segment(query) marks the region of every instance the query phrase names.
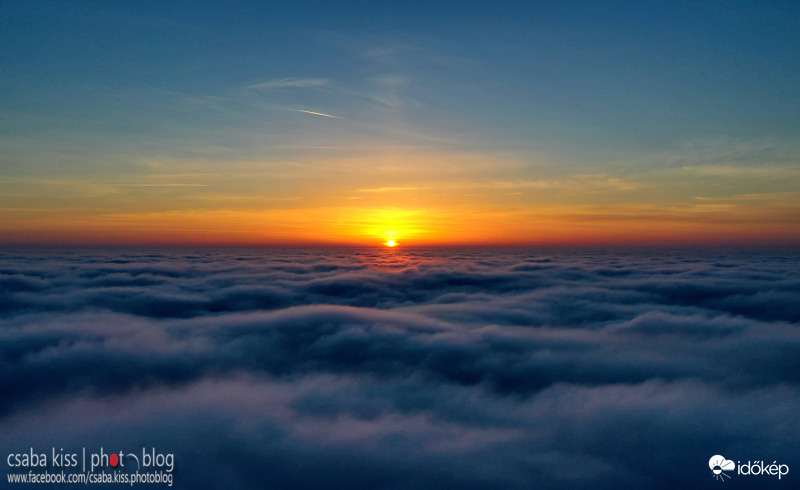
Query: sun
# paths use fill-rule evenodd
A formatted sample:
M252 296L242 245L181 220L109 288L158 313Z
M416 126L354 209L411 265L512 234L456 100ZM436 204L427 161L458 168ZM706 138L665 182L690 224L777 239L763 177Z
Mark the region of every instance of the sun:
M391 247L395 247L397 244L397 242L394 242L396 241L391 239L386 242L386 246Z

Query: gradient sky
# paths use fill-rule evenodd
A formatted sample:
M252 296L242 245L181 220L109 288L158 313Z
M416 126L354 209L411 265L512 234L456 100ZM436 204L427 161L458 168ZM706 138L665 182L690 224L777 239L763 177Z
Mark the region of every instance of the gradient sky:
M536 2L162 2L37 2L6 0L0 8L0 243L322 243L375 244L394 236L401 244L798 243L800 238L800 8L796 2Z

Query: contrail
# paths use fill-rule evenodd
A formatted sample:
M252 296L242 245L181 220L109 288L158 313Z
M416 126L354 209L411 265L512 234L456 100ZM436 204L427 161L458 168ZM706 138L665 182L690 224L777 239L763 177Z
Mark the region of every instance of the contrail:
M305 110L297 109L289 109L294 111L301 112L309 114L321 116L333 118L342 119L341 117L322 113Z

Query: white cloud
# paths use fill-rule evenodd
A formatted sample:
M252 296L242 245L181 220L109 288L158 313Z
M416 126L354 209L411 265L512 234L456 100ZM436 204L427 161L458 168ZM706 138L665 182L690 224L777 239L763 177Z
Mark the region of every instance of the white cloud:
M305 110L299 109L289 109L291 110L308 114L327 117L332 118L342 119L341 117L333 115Z
M257 90L267 90L279 88L301 88L325 86L329 83L329 80L324 78L308 78L304 79L298 78L281 78L247 86L246 89Z

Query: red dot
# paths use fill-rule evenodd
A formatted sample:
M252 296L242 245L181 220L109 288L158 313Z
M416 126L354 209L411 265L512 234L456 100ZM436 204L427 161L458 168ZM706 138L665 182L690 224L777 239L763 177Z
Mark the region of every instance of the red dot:
M119 462L119 458L117 454L112 453L109 457L109 463L110 461L111 466L115 467L118 466Z

